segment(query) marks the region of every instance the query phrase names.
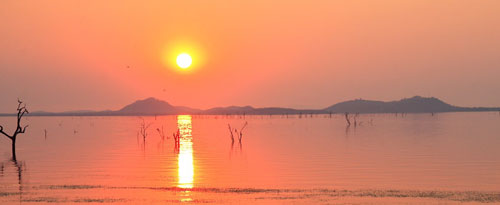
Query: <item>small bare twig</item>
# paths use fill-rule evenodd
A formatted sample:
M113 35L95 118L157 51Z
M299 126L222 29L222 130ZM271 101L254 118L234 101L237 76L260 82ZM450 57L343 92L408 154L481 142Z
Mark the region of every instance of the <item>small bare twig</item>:
M234 137L232 129L230 125L231 124L228 124L228 128L231 135L231 139L234 144Z
M244 127L245 129L248 124L248 122L245 122L245 123L241 129L240 128L239 137L239 142L241 143L242 138L243 134L242 132L244 129Z

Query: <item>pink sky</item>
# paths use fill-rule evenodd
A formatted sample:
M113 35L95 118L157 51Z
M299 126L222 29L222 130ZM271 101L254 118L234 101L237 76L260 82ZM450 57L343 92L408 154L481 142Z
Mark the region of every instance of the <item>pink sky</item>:
M245 1L122 1L26 1L4 0L0 5L0 112L14 112L18 96L26 102L31 110L59 111L89 109L117 109L138 99L154 97L168 101L172 104L201 108L232 105L275 106L298 108L323 108L340 101L358 98L380 100L393 100L415 95L434 96L459 106L500 106L500 0L403 1ZM179 48L193 51L193 69L185 73L178 72L176 67L163 61Z

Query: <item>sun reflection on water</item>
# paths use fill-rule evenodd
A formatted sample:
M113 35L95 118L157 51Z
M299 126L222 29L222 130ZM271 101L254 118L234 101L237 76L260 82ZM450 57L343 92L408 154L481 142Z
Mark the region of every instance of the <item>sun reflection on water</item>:
M180 142L178 158L178 188L193 188L194 171L193 160L193 153L192 130L191 115L177 115L177 120L180 137Z

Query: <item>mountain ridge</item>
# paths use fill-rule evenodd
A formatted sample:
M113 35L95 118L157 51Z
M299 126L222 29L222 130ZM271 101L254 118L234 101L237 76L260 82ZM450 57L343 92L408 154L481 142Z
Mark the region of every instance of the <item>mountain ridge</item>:
M325 110L336 112L368 113L403 113L401 112L410 113L435 112L440 112L463 111L464 108L448 104L435 97L427 97L416 96L409 98L404 98L400 100L396 101L386 101L388 102L381 101L365 100L359 99L341 102L333 105L329 107L325 108Z
M267 107L257 108L250 106L238 106L216 107L204 110L181 106L175 106L165 101L152 97L136 101L117 110L93 111L84 112L80 111L76 112L45 112L41 111L28 114L34 116L129 116L152 115L166 115L189 114L216 115L233 115L235 114L240 115L295 114L316 114L343 113L347 112L352 113L426 113L449 112L491 111L500 111L500 107L461 107L449 104L435 97L428 97L414 96L414 97L391 101L382 101L358 99L345 101L337 103L323 109L299 109L276 107ZM0 116L9 116L15 114L0 114Z

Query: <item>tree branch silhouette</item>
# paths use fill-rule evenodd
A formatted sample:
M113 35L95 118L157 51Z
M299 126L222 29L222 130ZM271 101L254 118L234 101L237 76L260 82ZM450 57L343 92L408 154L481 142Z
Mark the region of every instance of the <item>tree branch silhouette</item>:
M28 126L29 125L24 126L21 126L21 122L22 118L25 114L29 114L29 112L26 107L26 106L22 101L18 99L17 116L17 126L13 134L11 135L7 134L4 130L3 126L0 125L0 133L4 135L11 140L12 144L12 158L15 162L16 160L16 156L15 147L17 136L18 134L25 133L26 129Z

